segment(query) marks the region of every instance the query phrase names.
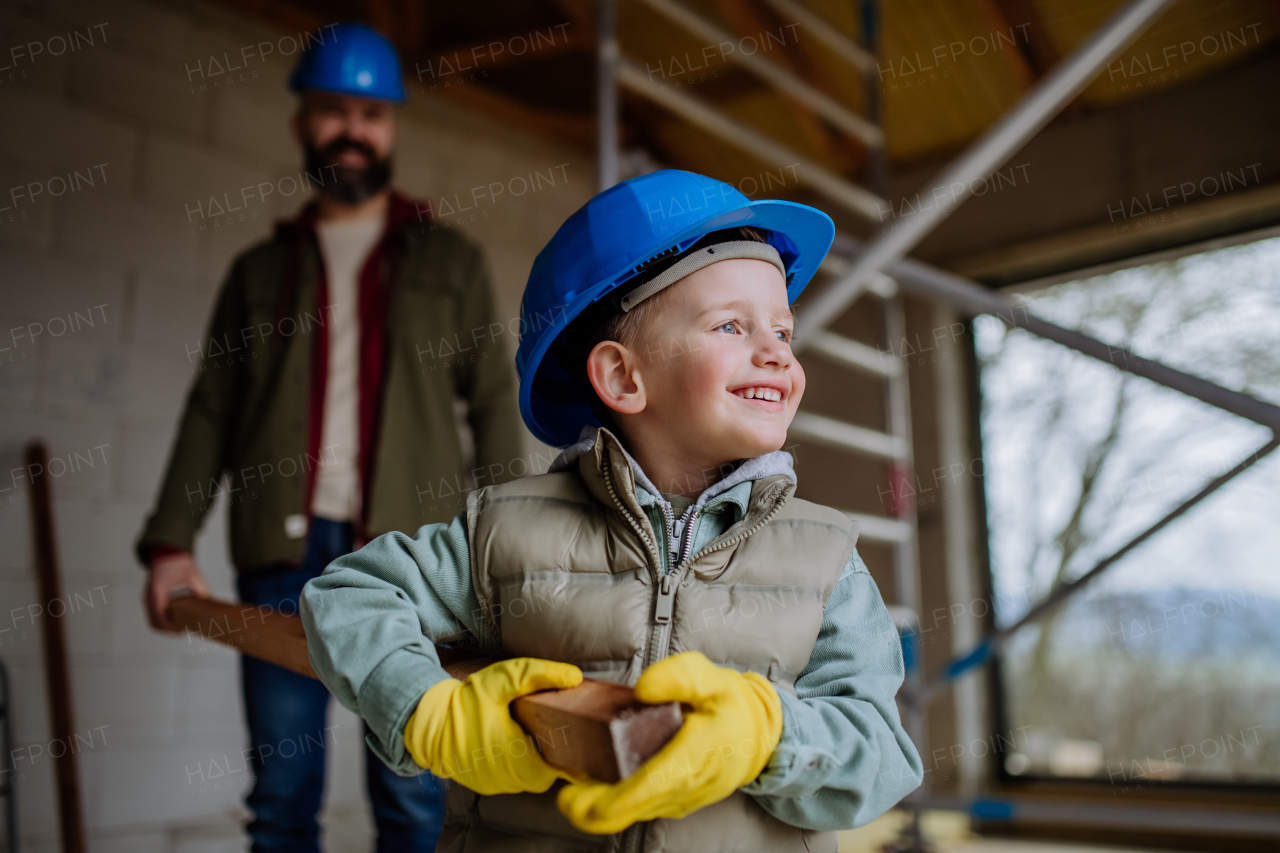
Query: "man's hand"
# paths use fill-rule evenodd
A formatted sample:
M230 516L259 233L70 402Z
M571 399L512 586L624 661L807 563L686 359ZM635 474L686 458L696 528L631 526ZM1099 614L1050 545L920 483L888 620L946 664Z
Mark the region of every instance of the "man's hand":
M211 596L202 574L192 556L184 551L159 557L151 562L143 592L143 601L149 622L153 628L165 631L176 631L167 618L166 610L174 591L187 587L196 597L207 598Z

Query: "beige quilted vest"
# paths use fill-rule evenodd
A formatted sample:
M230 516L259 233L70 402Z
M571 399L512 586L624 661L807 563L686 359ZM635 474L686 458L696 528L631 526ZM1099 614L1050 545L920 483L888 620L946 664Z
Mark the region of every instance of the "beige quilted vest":
M761 673L779 689L794 692L793 682L805 668L821 626L825 604L853 550L857 531L843 513L791 497L795 485L784 475L754 481L746 517L667 573L659 538L637 501L632 470L616 437L601 429L595 446L578 459L578 470L537 476L473 492L467 505L473 585L489 626L507 654L572 662L591 677L633 685L647 665L679 651L698 650L717 664ZM481 796L451 784L441 851L543 853L584 850L629 853L776 853L836 850L835 834L806 831L780 822L742 792L679 820L656 820L611 837L578 833L555 809L556 788L542 795Z

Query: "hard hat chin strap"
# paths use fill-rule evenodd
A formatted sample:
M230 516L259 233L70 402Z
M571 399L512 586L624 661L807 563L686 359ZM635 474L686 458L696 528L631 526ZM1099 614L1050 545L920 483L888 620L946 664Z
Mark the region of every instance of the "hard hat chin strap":
M628 312L639 303L652 296L679 280L705 267L717 262L732 259L754 259L771 263L776 267L785 280L787 275L785 266L776 248L768 243L744 240L716 243L690 253L650 281L636 288L621 299L619 304L623 312Z

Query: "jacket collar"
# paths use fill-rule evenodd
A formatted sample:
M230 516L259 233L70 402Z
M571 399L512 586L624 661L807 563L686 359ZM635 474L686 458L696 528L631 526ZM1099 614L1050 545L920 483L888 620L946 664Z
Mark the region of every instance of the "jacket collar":
M611 506L613 502L604 479L604 471L607 466L618 497L632 512L644 517L643 507L657 504L670 507L668 503L615 435L606 428L585 426L580 434L578 442L564 449L552 463L549 472L553 473L577 468L588 488L597 499ZM699 495L693 507L701 511L713 501L719 504L730 503L736 507L738 519L747 516L753 496L759 497L765 490L757 486L757 482L774 478L789 483L788 494L794 490L796 480L791 454L780 450L739 462L722 478L712 484Z

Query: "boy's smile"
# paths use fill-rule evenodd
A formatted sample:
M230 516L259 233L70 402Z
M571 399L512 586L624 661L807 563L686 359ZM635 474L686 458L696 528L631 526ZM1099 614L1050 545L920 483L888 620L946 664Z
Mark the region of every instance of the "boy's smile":
M804 391L804 373L789 347L794 321L787 299L785 283L777 268L767 262L742 258L716 262L688 276L655 295L636 340L629 347L609 340L595 347L589 360L589 373L601 399L612 409L630 451L646 473L663 492L698 494L714 482L721 465L780 449Z
M733 389L732 393L744 400L749 400L769 411L783 411L783 405L780 401L787 396L787 389L771 384L766 384Z

